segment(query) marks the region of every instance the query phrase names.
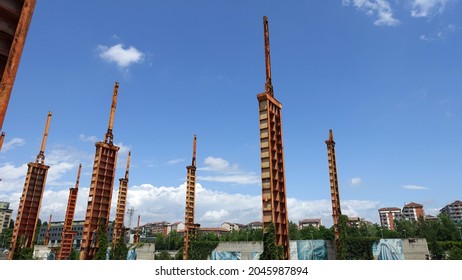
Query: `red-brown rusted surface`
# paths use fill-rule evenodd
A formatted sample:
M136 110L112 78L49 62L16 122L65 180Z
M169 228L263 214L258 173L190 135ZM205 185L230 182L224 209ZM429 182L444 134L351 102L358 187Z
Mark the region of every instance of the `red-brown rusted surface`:
M4 120L12 90L23 50L36 2L36 0L2 0L0 3L0 78L0 132L2 129Z
M139 242L140 238L139 229L140 231L140 215L138 215L138 220L136 229L134 237L134 244L137 244Z
M268 20L266 16L263 19L264 26L266 77L265 92L257 95L259 105L261 164L263 225L264 232L272 222L275 228L276 240L276 244L284 247L284 259L290 259L289 237L288 226L288 219L284 165L283 145L282 136L282 123L281 114L282 104L274 98L273 87L271 83L271 76L269 46L269 35Z
M61 244L57 260L67 260L72 250L73 242L73 238L76 232L72 230L72 226L76 207L78 192L79 183L82 165L79 165L78 173L75 185L75 187L69 189L69 196L68 201L64 223L61 240Z
M330 184L332 207L332 212L334 231L334 238L336 246L336 252L338 255L339 249L339 243L340 235L339 222L341 214L340 200L338 183L336 162L335 147L335 142L334 142L332 130L329 130L329 139L325 141L327 146L328 156L328 164L329 170Z
M13 259L15 252L16 251L21 248L32 248L35 235L35 230L37 225L47 174L49 168L50 167L44 164L45 157L44 152L52 113L49 111L47 118L45 129L42 140L41 150L37 156L36 161L28 163L28 169L20 202L10 245L9 259Z
M124 178L120 178L119 181L120 182L119 186L116 213L114 224L113 237L112 241L114 245L117 244L119 238L123 238L124 226L124 218L126 210L126 204L128 188L129 174L129 168L131 155L131 151L128 154L125 174Z
M193 239L195 230L199 226L194 223L195 196L196 169L196 135L194 135L193 143L192 162L190 166L187 166L186 204L185 211L185 229L184 236L183 257L184 261L188 259L188 254L190 242Z
M52 218L52 216L50 213L49 220L47 226L47 230L45 235L44 244L46 246L48 246L49 241L50 237L50 230Z
M100 223L104 224L106 229L108 228L114 180L117 162L118 146L113 145L113 135L112 131L113 127L115 111L117 100L119 84L116 82L114 86L108 129L105 135L105 141L95 143L96 148L90 188L83 233L80 255L80 259L85 260L92 259L98 248L98 241L97 230Z

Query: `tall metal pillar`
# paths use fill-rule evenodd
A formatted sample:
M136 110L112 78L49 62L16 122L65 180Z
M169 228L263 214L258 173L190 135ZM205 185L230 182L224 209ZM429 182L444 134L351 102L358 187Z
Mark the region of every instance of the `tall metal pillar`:
M114 245L117 244L119 238L124 238L123 234L124 232L124 219L126 208L127 193L128 189L129 173L129 167L130 163L131 153L128 153L126 169L124 178L120 178L119 181L120 182L119 186L116 213L114 224L113 243Z
M194 237L197 229L199 225L194 223L195 196L196 172L196 135L194 135L193 144L192 162L190 166L187 166L186 196L185 219L184 239L183 254L183 259L186 260L188 259L188 254L189 250L190 242Z
M61 244L57 260L67 260L72 250L73 242L73 238L76 232L72 230L72 227L74 216L77 200L79 183L82 164L79 165L78 173L76 181L74 188L69 188L69 196L68 201L62 234L61 240Z
M263 17L264 29L266 75L265 92L257 95L259 106L261 166L262 192L263 230L265 231L272 222L275 226L276 244L284 247L284 259L290 259L287 204L286 195L286 187L284 169L284 159L283 150L281 113L282 105L279 101L275 99L271 79L270 50L268 21L267 16Z
M42 140L41 148L35 162L28 163L28 169L21 198L19 205L18 212L11 240L10 249L8 258L13 259L15 252L22 248L33 248L36 228L38 220L47 174L49 168L50 167L44 164L45 160L44 152L52 113L48 112L45 129Z
M113 144L113 128L115 112L117 101L119 83L115 82L114 88L108 128L104 142L98 142L95 144L96 148L90 188L83 233L82 236L82 242L80 254L80 259L83 260L93 259L98 247L98 242L97 230L100 223L104 223L107 230L108 227L114 180L117 162L117 155L120 148Z
M329 139L325 141L327 146L328 158L328 162L330 182L331 197L332 207L332 213L334 229L334 237L336 248L336 253L338 258L339 249L340 231L339 224L341 213L340 199L339 192L336 163L335 146L332 130L329 130Z
M36 0L3 0L0 4L0 91L0 132L2 129L4 120L15 79L23 49L26 39L32 17L36 2Z

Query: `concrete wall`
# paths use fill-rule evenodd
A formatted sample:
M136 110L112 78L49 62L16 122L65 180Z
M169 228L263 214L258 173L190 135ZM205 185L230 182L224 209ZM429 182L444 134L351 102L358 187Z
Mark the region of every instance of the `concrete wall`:
M255 253L259 253L263 252L263 242L259 241L257 242L251 241L247 241L249 242L243 241L245 242L220 242L218 246L216 247L214 251L221 252L240 252L240 256L241 260L252 260L255 255Z
M136 248L137 261L138 260L154 260L155 244L153 243L144 243L142 247L140 247Z
M406 260L425 260L429 258L429 252L428 245L426 239L422 238L422 239L409 238L407 239L403 239L403 251L405 259Z
M221 242L214 251L219 252L240 252L240 260L252 260L252 257L255 257L256 252L263 253L263 242ZM404 256L404 260L424 260L428 258L429 252L426 239L417 239L410 238L406 239L402 239L402 253ZM332 240L326 240L327 252L327 260L336 260L335 246L335 242Z

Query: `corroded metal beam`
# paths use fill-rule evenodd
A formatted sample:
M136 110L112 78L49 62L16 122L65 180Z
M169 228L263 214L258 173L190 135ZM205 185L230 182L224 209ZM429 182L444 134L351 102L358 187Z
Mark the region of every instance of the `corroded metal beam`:
M66 214L62 233L60 249L58 255L58 260L67 260L71 252L73 244L73 238L76 232L72 230L72 227L74 216L77 200L79 183L82 165L83 164L79 164L78 174L76 180L75 187L69 189L69 193L68 204L66 210Z
M197 139L195 134L194 136L193 143L192 162L190 166L187 166L186 196L185 219L184 241L183 252L183 259L186 260L188 259L188 255L190 242L193 238L198 225L194 223L195 197L196 171L196 143Z
M36 0L6 0L0 2L0 74L1 78L0 83L0 132L2 129L4 120L18 68L32 17L36 2Z
M282 131L282 115L281 117L282 104L274 98L273 88L271 82L270 50L269 43L269 34L268 21L267 16L263 17L264 29L266 77L265 92L257 95L259 107L260 149L262 189L262 203L263 229L265 232L272 223L275 227L276 245L282 246L284 250L284 259L290 259L289 237L288 226L289 222L288 219L284 162Z
M336 251L337 257L339 250L340 230L339 225L341 213L340 199L339 192L338 180L337 171L335 149L335 144L332 130L329 130L329 138L325 142L327 146L329 174L331 195L332 207L332 213L334 229L334 238L336 247Z

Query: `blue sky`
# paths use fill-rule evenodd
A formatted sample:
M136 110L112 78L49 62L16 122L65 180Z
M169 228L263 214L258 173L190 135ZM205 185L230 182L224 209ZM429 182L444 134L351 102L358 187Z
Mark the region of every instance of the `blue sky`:
M0 200L11 201L16 214L28 162L34 161L39 151L47 112L53 113L45 155L50 168L40 216L45 221L51 213L54 220L63 220L67 203L68 188L74 186L79 162L83 164L76 219L84 219L94 152L94 142L103 140L107 127L114 81L120 84L114 128L114 142L121 147L113 198L115 207L118 178L123 176L128 150L132 152L128 202L143 223L164 220L171 222L183 221L185 192L186 166L190 164L193 134L197 135L197 182L196 221L206 226L217 226L226 221L246 223L261 219L258 108L256 95L264 91L265 78L262 16L269 16L272 74L275 96L283 105L282 117L289 219L322 218L325 225L332 225L326 144L329 129L333 129L336 148L342 213L378 222L378 208L404 205L412 201L423 204L426 213L435 215L445 205L461 198L461 144L462 36L461 3L457 0L369 0L291 1L288 5L277 1L186 1L78 1L38 1L33 17L3 128L6 133L5 143L0 155Z

